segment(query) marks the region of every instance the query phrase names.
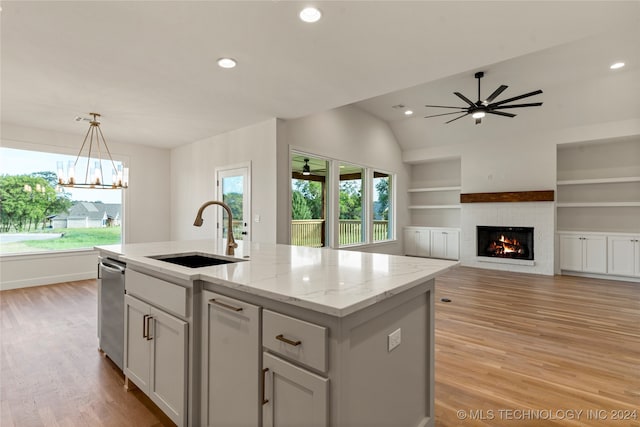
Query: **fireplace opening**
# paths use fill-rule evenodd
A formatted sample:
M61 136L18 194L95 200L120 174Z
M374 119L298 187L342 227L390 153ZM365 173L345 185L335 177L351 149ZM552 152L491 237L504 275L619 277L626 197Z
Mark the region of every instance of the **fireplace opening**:
M505 227L483 226L477 226L477 256L527 260L534 260L534 250L533 227Z

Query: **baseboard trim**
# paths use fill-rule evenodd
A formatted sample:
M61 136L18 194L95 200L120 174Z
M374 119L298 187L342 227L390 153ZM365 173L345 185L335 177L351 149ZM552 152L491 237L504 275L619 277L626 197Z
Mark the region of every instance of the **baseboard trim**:
M64 282L92 279L96 279L96 270L91 271L53 276L34 277L22 280L4 281L0 284L0 291L23 288L54 284Z

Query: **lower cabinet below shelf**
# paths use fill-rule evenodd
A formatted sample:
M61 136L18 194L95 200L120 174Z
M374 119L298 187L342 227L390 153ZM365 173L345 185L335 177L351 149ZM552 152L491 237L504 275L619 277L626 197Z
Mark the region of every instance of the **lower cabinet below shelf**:
M265 387L263 406L263 427L295 426L324 427L328 426L328 401L329 379L317 375L268 353L263 354L263 364Z
M437 228L427 227L409 226L404 229L404 241L405 255L414 256L458 260L459 258L460 246L459 239L460 233L458 229L448 228Z

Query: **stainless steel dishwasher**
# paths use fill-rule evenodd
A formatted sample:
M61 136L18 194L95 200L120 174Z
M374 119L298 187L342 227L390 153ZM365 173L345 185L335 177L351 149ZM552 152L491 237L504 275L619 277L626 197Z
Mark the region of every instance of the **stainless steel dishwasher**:
M99 257L98 274L98 328L99 348L121 369L123 369L124 325L124 300L125 288L126 264L109 258Z

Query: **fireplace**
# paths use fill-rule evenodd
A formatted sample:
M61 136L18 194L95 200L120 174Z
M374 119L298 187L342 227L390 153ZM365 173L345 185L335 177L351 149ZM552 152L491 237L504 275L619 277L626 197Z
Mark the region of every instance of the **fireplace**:
M483 257L489 257L513 259L526 260L534 260L534 248L533 227L506 227L484 226L477 226L477 255Z

